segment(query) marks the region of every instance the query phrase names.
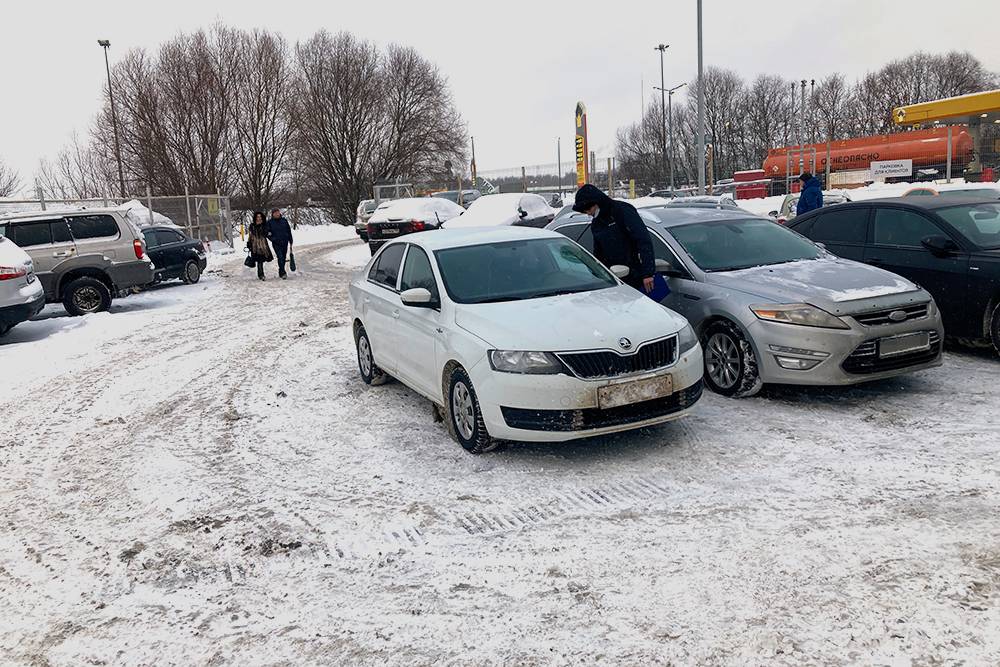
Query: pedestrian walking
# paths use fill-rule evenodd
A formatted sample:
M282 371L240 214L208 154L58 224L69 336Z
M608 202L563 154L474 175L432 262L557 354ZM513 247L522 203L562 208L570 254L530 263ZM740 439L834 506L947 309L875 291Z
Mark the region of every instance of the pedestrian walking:
M274 260L268 240L268 224L262 211L255 211L252 223L249 228L249 233L246 246L249 251L251 260L256 265L258 280L265 281L264 263Z
M796 215L801 215L810 211L823 207L823 201L822 186L819 180L809 172L804 172L798 178L803 184L796 207Z
M626 202L613 200L595 186L586 184L577 191L573 211L590 215L593 219L591 226L594 242L594 256L609 268L615 265L629 266L630 271L624 282L637 289L648 294L654 290L655 261L652 241L648 229L635 208Z
M286 279L287 276L285 268L289 250L293 243L292 231L289 222L281 214L280 209L274 208L271 212L271 219L267 222L268 233L268 237L273 245L275 254L277 257L279 273L279 278Z

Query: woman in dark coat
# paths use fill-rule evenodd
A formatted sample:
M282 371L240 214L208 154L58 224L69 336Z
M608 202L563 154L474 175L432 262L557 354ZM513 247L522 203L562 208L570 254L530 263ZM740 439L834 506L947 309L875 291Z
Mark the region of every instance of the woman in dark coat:
M248 238L246 246L250 253L250 257L256 263L258 279L262 281L265 280L264 269L264 263L272 261L274 258L268 242L268 226L264 215L262 211L255 211L253 222L250 226Z

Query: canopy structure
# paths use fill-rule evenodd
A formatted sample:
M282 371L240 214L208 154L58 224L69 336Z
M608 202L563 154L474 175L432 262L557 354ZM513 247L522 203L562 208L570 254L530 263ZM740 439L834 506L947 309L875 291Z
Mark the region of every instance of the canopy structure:
M1000 90L993 90L898 107L893 110L893 120L898 125L919 128L926 125L947 125L950 139L952 125L959 124L967 125L969 134L973 138L974 158L966 168L966 177L976 179L984 174L983 153L983 128L993 126L1000 128ZM949 183L951 179L951 155L949 150L947 171ZM992 168L985 173L992 174Z
M931 123L948 124L980 124L993 123L1000 124L1000 90L993 90L898 107L893 110L893 117L896 125L922 125Z

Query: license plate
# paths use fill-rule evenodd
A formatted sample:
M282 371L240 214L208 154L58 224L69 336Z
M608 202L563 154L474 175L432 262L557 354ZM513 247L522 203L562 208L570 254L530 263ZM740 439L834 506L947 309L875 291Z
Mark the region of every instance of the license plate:
M600 409L607 409L657 399L673 394L672 375L666 375L652 378L603 386L598 389L598 405Z
M399 228L391 227L393 228L383 228L379 230L383 235L395 235L399 233Z
M879 345L879 358L892 357L918 351L927 351L930 347L930 338L928 332L921 332L880 339Z

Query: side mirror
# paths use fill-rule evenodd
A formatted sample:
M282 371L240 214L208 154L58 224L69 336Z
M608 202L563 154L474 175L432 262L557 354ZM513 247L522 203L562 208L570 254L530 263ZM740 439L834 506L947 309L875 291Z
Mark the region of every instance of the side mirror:
M777 218L776 217L778 216L778 212L777 210L773 210L768 213L768 216Z
M622 265L613 265L610 269L613 274L620 279L624 279L628 276L630 272L630 268L626 266Z
M434 308L433 297L430 291L425 288L414 288L404 291L399 295L404 306L420 308Z
M683 278L689 277L687 273L677 268L667 260L660 259L656 259L654 263L656 272L668 277Z
M935 235L922 238L922 245L933 254L938 255L946 255L951 252L959 250L957 244L951 239L942 235Z

